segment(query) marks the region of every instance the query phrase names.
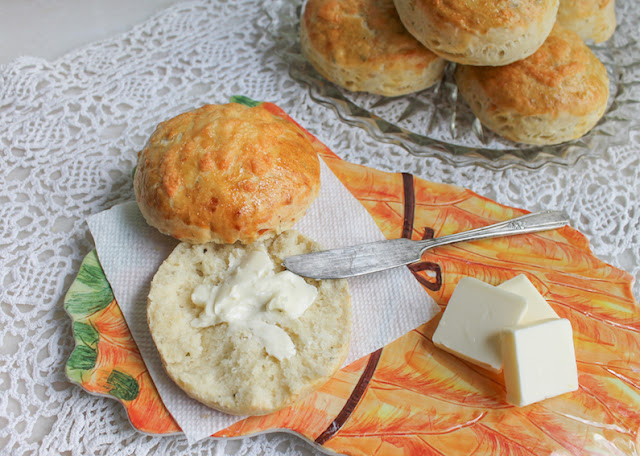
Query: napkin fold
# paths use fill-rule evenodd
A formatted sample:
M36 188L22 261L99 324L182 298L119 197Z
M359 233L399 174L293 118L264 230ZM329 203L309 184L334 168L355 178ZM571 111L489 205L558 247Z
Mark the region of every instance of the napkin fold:
M185 434L189 442L193 443L231 425L244 418L216 411L188 397L166 374L149 332L146 316L146 306L150 283L157 269L179 242L162 234L145 222L134 201L117 206L88 218L87 222L94 239L99 260L135 341L165 405ZM382 347L432 318L440 309L418 283L406 266L390 270L348 279L352 297L353 319L351 347L345 365ZM323 245L327 249L381 240L385 237L366 210L321 160L321 188L318 197L301 220L294 228Z

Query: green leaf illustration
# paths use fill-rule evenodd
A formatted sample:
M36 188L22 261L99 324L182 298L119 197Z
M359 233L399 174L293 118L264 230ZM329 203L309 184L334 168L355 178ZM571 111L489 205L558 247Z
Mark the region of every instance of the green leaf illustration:
M76 279L68 291L65 300L65 309L75 318L83 318L101 310L108 306L113 299L113 293L110 286L100 265L95 250L87 255L82 263Z
M249 107L255 107L261 104L263 102L256 101L249 98L245 96L239 95L235 95L230 98L230 101L234 103L242 104Z
M125 373L115 370L114 369L107 379L107 383L111 388L109 392L112 395L122 400L130 401L135 399L139 393L139 385L136 379Z
M99 334L95 328L91 325L86 323L78 322L74 322L73 327L73 332L75 337L78 342L88 346L92 348L96 348L99 340Z
M79 370L86 370L91 369L95 366L97 358L97 351L89 346L83 345L77 345L70 357L67 363L67 367L70 369Z

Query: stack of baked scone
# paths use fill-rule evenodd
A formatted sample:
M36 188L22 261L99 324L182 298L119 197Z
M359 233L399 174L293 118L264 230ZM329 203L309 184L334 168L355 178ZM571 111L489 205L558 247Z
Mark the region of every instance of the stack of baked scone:
M289 228L302 217L321 187L319 158L306 133L297 124L275 115L262 106L250 107L232 103L225 105L210 105L182 114L159 125L139 155L134 180L134 188L139 208L149 224L182 241L159 268L151 283L147 312L150 331L168 375L189 395L209 406L231 414L258 415L278 410L323 384L341 366L348 352L351 328L351 307L349 290L346 280L307 280L283 270L282 261L287 256L320 250L320 245Z
M347 89L389 96L403 95L429 87L441 79L446 61L456 62L455 78L460 92L480 121L489 129L513 141L537 145L555 144L581 137L595 125L605 111L609 94L609 82L604 66L582 40L604 41L611 36L615 28L614 0L307 0L301 22L300 37L303 54L323 77Z

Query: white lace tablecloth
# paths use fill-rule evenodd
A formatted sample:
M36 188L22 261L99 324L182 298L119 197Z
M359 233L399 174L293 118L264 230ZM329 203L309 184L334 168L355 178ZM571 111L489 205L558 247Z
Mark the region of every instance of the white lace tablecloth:
M283 61L273 52L279 40L265 32L269 21L260 1L238 0L219 2L195 1L176 5L122 35L72 52L55 61L24 57L0 67L0 419L0 453L8 455L231 454L314 454L318 451L299 438L282 433L232 441L206 440L190 447L182 436L159 437L140 434L129 423L122 405L113 400L92 396L65 378L65 363L74 346L70 321L62 307L63 296L77 273L81 260L93 247L85 217L133 199L131 172L139 149L159 121L206 103L223 103L236 93L278 104L344 159L390 171L409 172L432 181L458 184L505 204L533 210L563 208L572 216L572 225L589 237L594 254L635 276L634 294L640 298L640 124L636 119L625 145L610 148L599 158L585 158L572 167L548 166L536 171L515 169L493 171L477 166L453 167L435 159L415 158L397 146L377 143L363 130L342 123L332 109L313 103L304 87L292 80ZM635 0L627 0L625 8L639 8ZM629 52L640 54L637 44L630 47Z

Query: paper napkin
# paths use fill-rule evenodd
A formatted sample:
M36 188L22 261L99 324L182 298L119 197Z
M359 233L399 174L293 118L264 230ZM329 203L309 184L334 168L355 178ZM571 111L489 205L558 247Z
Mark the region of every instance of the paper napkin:
M218 412L190 398L175 385L165 372L149 332L146 317L146 307L149 285L156 271L178 242L146 224L135 201L119 205L89 218L88 223L95 242L99 260L129 327L164 403L191 443L195 442L229 426L243 418ZM351 347L345 365L384 346L432 318L440 309L418 283L406 267L348 279L352 296L353 320ZM384 239L383 235L367 211L321 160L321 189L318 197L295 228L327 248L341 247Z

